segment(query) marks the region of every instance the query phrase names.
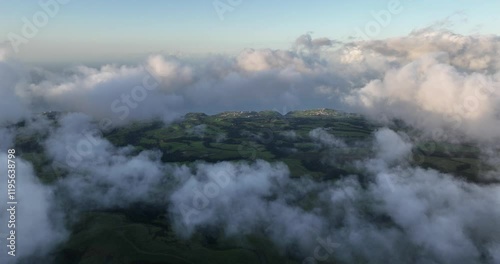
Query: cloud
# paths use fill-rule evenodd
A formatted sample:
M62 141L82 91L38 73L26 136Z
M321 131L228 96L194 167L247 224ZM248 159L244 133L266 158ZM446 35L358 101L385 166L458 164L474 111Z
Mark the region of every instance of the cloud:
M316 51L321 48L326 47L331 47L335 44L340 44L340 42L326 38L319 38L313 39L311 35L312 34L305 34L298 37L295 42L294 45L295 48L298 49L302 48L311 51Z
M285 131L281 132L281 135L287 139L290 140L294 141L298 139L296 138L299 138L299 135L297 135L296 131L292 130L287 130L289 131Z
M176 69L171 69L152 58L149 65L142 65L134 67L107 65L97 69L81 66L71 71L70 76L60 80L47 79L36 84L31 84L27 89L27 94L38 99L50 110L82 112L99 119L108 119L116 123L121 124L132 121L158 118L169 122L179 117L179 113L176 109L182 106L183 100L180 96L160 92L160 82L165 81L165 86L175 85L175 80L171 80L176 73L167 71ZM161 74L156 77L156 73Z
M387 128L379 129L375 134L375 147L377 150L377 158L387 163L392 163L407 159L410 154L413 147L411 143L408 140L408 136L399 134ZM406 136L406 139L402 138Z
M174 191L171 196L172 207L170 209L177 231L184 236L191 236L198 228L207 226L221 227L226 235L239 237L261 232L267 236L284 250L288 245L297 244L302 249L309 246L315 240L315 236L325 224L324 220L313 212L308 212L301 208L290 204L301 191L297 185L290 181L288 168L282 163L270 164L264 161L258 161L252 164L223 162L215 164L198 164L193 174L184 168L175 172L176 177L188 179Z
M341 245L334 255L336 259L347 262L362 261L369 263L495 263L496 254L495 250L500 242L500 234L495 226L500 216L498 189L497 185L485 186L464 182L451 175L411 166L403 163L392 163L399 155L407 156L411 150L409 141L405 137L387 129L382 129L374 135L374 147L377 153L373 159L365 161L363 165L374 178L366 187L362 187L361 183L353 178L347 178L336 183L337 187L328 189L321 195L328 200L333 214L329 219L338 219L340 228L330 227L330 235ZM380 146L387 143L392 148Z
M55 184L69 203L75 203L80 210L87 210L103 208L125 207L136 202L152 202L162 198L161 192L155 192L155 188L160 188L165 172L165 167L160 160L162 154L154 151L144 151L138 154L133 154L134 149L130 147L117 148L104 138L89 116L81 114L68 114L59 120L59 127L47 139L45 143L46 152L60 170L66 171L67 175Z
M500 122L498 105L500 101L500 92L497 75L488 75L477 73L470 73L461 72L442 61L442 57L438 54L425 57L404 66L404 67L388 71L383 79L372 81L360 90L354 90L350 96L346 97L347 102L375 120L385 120L399 119L429 135L437 134L453 136L465 135L467 138L485 141L497 139L500 134Z
M409 36L380 40L367 41L354 43L354 46L363 51L363 55L368 56L379 56L404 64L411 62L429 54L444 52L449 56L447 58L450 65L461 70L471 71L485 71L491 74L498 72L500 65L497 56L500 47L499 42L499 37L494 35L475 35L467 36L454 33L445 29L426 28L413 31Z
M345 142L341 139L337 138L331 134L327 132L327 130L323 128L317 128L309 132L309 136L312 140L317 142L324 146L326 146L332 148L344 148L347 146Z

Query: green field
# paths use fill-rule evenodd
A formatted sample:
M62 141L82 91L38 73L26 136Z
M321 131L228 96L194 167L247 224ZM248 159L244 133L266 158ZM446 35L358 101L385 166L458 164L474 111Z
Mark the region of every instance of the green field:
M319 181L330 181L359 172L352 162L373 156L371 148L372 134L378 127L359 116L330 110L311 110L283 115L275 112L229 112L211 116L203 114L188 114L184 119L169 125L159 122L135 123L106 132L103 136L115 146L132 146L138 154L141 150L159 150L162 154L162 161L167 163L190 164L199 160L211 163L222 161L256 160L260 159L272 162L281 161L289 167L292 177L308 176ZM86 212L72 228L70 240L53 253L57 263L180 263L226 263L230 264L259 263L301 263L299 259L278 251L264 235L246 236L244 241L226 238L217 230L202 230L195 236L187 240L177 237L173 232L165 209L147 205L136 205L135 207L116 210ZM415 142L415 164L456 175L475 182L478 171L485 165L478 163L479 150L472 145L456 145L448 143ZM17 135L16 148L23 158L32 162L39 177L46 184L65 176L67 168L54 166L45 153L41 142L47 137L42 134L30 135ZM328 133L345 141L349 145L348 149L330 149L319 144L309 136L310 130L323 127ZM329 162L325 157L334 157L335 162ZM307 199L303 204L307 208ZM429 149L429 144L436 144Z

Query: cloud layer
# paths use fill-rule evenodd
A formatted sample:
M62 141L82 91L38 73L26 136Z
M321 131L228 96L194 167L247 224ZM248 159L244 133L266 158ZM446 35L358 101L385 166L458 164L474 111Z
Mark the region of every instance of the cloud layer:
M497 227L500 220L500 192L498 184L482 185L462 181L451 175L410 165L414 136L440 141L475 142L482 150L483 160L492 165L492 170L481 177L498 180L498 141L500 137L499 38L495 36L466 36L426 29L398 38L348 43L302 35L290 50L248 49L233 57L215 56L195 61L153 54L138 66L107 65L97 68L79 66L56 72L22 66L0 50L0 92L0 147L2 151L11 146L16 133L22 133L12 124L27 119L28 130L48 135L41 145L54 166L62 165L63 176L52 185L41 184L28 161L19 160L20 185L19 198L25 206L19 208L20 236L33 238L20 240L21 256L43 255L64 239L68 231L63 219L71 219L83 210L123 207L139 202L151 202L163 207L174 222L178 236L188 237L202 227L218 226L228 236L239 236L252 233L264 234L284 252L294 247L296 257L311 263L325 259L347 263L500 263L500 233ZM161 163L160 153L154 151L134 152L132 147L116 147L102 137L103 124L122 125L132 121L160 119L168 123L188 112L217 112L231 110L286 110L325 107L361 113L378 123L391 125L394 120L402 121L414 130L409 135L386 128L373 133L372 157L353 163L362 173L344 176L338 182L315 182L306 176L292 180L285 164L260 161L253 163L198 163L190 167ZM325 149L347 148L349 144L332 136L325 128L311 130L309 136ZM56 126L36 114L48 110L71 112L63 115ZM333 161L336 156L324 156ZM332 150L328 155L339 155ZM201 133L202 127L192 133Z

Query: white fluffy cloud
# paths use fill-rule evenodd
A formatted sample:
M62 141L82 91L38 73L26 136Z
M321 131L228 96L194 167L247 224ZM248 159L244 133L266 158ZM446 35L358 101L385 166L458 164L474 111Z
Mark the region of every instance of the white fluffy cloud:
M57 182L58 188L67 196L62 196L70 202L78 204L80 209L88 209L118 207L127 206L135 202L155 200L154 191L162 181L165 174L165 167L160 161L161 154L153 151L144 151L137 155L133 155L133 147L116 148L108 141L103 139L96 124L92 123L90 117L82 114L69 114L60 119L60 127L53 131L45 143L47 153L54 163L55 169L64 171L69 174Z
M361 89L353 91L345 100L374 119L399 119L430 134L447 133L458 135L466 135L469 139L490 140L498 138L500 134L500 110L498 106L500 102L500 90L498 75L490 75L461 72L454 67L442 61L442 54L427 56L397 69L387 71L383 79L372 81Z
M289 199L300 192L299 185L294 185L290 181L288 168L283 164L272 164L262 161L258 161L254 164L222 162L214 165L204 164L199 164L194 175L184 169L175 172L176 177L189 179L172 193L171 200L173 205L171 209L178 232L184 235L192 235L196 228L205 226L222 227L227 236L236 236L249 235L261 229L267 235L278 245L284 248L294 243L298 244L303 248L308 248L314 242L315 237L325 224L324 220L313 212L307 212L299 207L289 205Z

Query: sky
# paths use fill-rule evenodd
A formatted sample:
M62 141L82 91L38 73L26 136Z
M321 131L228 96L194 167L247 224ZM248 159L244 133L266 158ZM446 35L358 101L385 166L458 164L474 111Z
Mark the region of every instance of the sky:
M78 62L87 63L99 61L123 61L139 59L150 53L197 55L211 53L235 54L246 48L264 48L281 49L290 47L297 37L309 32L315 37L324 37L344 41L371 22L376 20L372 14L388 10L388 6L391 0L317 1L313 3L305 1L263 0L221 0L217 1L207 0L160 1L146 0L109 0L105 1L89 0L66 0L67 4L58 4L59 9L38 32L35 37L29 39L19 47L18 57L23 61L40 63L57 62ZM499 33L495 26L499 24L500 18L491 10L500 10L500 2L492 0L474 1L445 0L441 1L423 0L392 0L400 3L402 9L400 13L391 14L391 22L372 38L384 38L406 35L416 29L426 27L450 17L453 22L453 28L455 32L466 34L476 33L495 34ZM9 33L23 36L24 18L32 22L34 15L45 11L41 3L53 3L57 0L27 1L1 0L0 5L0 42L10 43Z

